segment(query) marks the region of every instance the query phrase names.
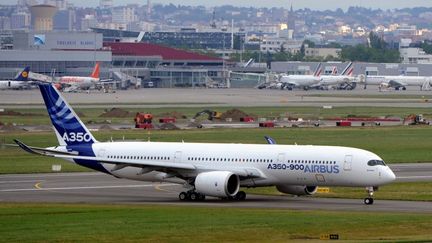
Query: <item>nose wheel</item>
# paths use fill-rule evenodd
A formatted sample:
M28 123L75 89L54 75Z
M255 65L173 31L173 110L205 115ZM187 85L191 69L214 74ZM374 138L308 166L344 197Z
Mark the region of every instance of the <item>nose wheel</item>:
M374 189L373 187L368 187L366 188L368 195L368 197L364 199L364 203L367 205L371 205L375 202L374 201L373 197Z

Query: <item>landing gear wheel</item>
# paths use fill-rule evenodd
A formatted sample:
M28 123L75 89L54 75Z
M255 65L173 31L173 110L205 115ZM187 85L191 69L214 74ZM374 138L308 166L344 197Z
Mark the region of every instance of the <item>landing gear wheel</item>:
M374 201L374 199L372 198L365 198L364 201L365 204L368 205L372 205Z
M200 201L204 201L205 199L205 195L201 194L198 195L198 200Z
M188 200L187 199L187 194L185 192L181 192L179 195L179 199L182 201Z
M240 201L244 201L246 198L246 193L244 191L240 191L236 194L235 199L236 199Z
M364 199L364 203L367 205L372 205L374 201L374 199L372 197L374 193L374 187L367 187L366 189L368 193L368 197Z
M195 201L197 201L199 197L199 196L196 192L192 192L191 194L190 192L190 200Z

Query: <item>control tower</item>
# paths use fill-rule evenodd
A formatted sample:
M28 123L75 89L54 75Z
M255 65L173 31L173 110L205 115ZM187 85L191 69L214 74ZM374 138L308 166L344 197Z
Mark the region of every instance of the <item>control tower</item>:
M57 12L57 8L55 6L43 4L41 5L36 5L30 6L30 9L32 21L33 30L38 31L52 31L53 29L53 18L56 12Z

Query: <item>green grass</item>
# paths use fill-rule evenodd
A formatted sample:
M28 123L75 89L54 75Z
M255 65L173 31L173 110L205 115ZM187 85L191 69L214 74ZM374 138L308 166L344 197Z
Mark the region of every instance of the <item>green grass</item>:
M2 242L141 242L145 241L162 242L223 242L227 241L244 242L278 242L314 240L318 240L322 234L338 234L341 240L362 241L370 242L386 240L391 242L404 241L426 241L432 239L432 223L430 214L386 213L329 212L317 211L302 211L259 209L213 208L163 206L99 205L49 204L0 204L0 233Z
M387 163L416 162L432 162L432 128L428 126L409 127L405 126L402 127L361 127L341 128L288 128L266 129L211 129L166 131L128 130L95 132L95 137L101 141L107 141L111 139L120 140L124 137L128 140L143 140L176 142L184 140L186 142L210 142L233 143L252 143L265 144L264 135L272 136L280 144L292 144L335 145L348 146L366 149L379 154ZM63 171L85 171L85 169L61 160L27 154L18 148L0 147L0 173L24 173L49 172L53 163L63 165ZM45 147L57 145L57 141L53 132L13 132L0 134L0 141L7 143L13 143L12 139L17 138L30 145L38 147Z
M378 200L398 200L421 201L432 201L432 182L397 182L390 184L386 185L379 188L380 189L374 193L374 198ZM330 193L316 193L313 197L350 198L359 199L363 199L367 195L364 188L354 187L330 187ZM276 195L285 195L285 194L278 192L275 187L264 187L260 188L255 188L245 190L249 193L257 194Z

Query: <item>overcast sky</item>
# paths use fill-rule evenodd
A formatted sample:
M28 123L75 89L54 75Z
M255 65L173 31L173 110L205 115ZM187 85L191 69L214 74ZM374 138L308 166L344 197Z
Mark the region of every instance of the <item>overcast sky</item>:
M360 6L372 8L391 9L395 8L416 7L422 6L423 7L432 7L432 0L234 0L220 0L216 1L212 0L211 1L199 0L151 0L152 4L160 3L165 4L174 3L172 4L191 5L218 6L228 4L237 6L256 7L288 7L292 2L294 9L303 8L319 9L320 10L341 8L345 10L350 6ZM98 6L99 0L68 0L78 6ZM129 3L135 3L146 4L147 0L114 0L115 5L123 5ZM0 2L4 4L15 4L18 0L1 0ZM43 0L39 0L42 4Z

